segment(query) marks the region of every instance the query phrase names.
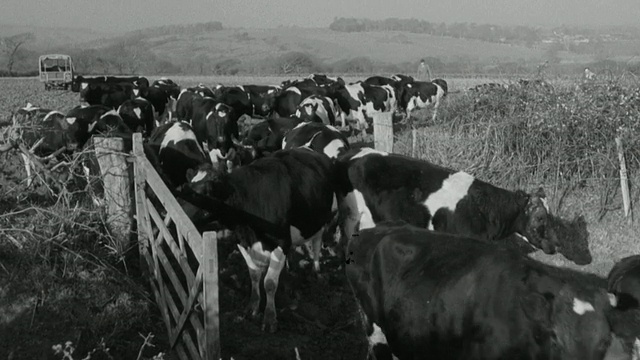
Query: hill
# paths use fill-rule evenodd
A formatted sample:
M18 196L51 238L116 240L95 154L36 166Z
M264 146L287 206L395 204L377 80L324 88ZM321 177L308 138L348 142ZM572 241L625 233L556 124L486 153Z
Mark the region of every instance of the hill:
M537 43L532 46L402 31L339 32L326 28L281 27L268 29L223 28L219 21L199 24L163 26L122 33L107 33L75 28L53 28L1 25L0 33L10 35L25 32L33 32L37 39L26 46L22 68L16 67L20 71L32 70L38 54L49 52L66 52L74 57L77 69L80 73L214 74L284 74L320 71L347 73L413 71L419 59L426 58L433 70L442 73L463 72L476 73L491 70L506 73L534 72L538 65L548 60L553 64L583 66L596 60L613 59L624 61L621 57L637 54L640 48L640 42L633 40L620 44L616 42L580 45L569 48L560 44Z

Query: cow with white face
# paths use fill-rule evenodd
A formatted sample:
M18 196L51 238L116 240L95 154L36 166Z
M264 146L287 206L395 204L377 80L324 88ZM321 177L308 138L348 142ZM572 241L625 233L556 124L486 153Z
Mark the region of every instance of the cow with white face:
M335 126L337 119L342 119L339 106L336 106L333 100L327 96L315 95L311 95L301 102L296 111L295 116L303 120L303 121L318 122L328 125Z

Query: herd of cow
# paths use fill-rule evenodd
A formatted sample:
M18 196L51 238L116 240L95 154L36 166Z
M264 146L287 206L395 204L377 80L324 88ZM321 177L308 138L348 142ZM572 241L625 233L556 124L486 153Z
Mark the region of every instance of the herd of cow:
M349 144L346 129L368 130L371 114L379 111L409 114L415 109L429 105L436 107L448 91L445 81L420 82L403 75L388 77L376 76L352 84L320 74L302 80L286 81L277 86L200 86L184 89L165 77L150 84L145 77L77 77L75 87L85 104L64 113L28 106L15 114L39 121L41 131L23 132L23 139L40 156L64 156L85 145L92 135L110 133L128 138L132 132L143 132L146 155L195 224L202 229L215 224L241 234L237 246L248 267L252 285L248 310L253 317L259 314L261 281L267 294L262 329L273 333L277 327L275 300L279 277L291 248L307 244L315 272L320 272L320 250L323 244L334 246L346 262L346 275L358 304L369 343L370 359L414 359L428 357L439 359L604 359L614 337L620 340L629 359L640 335L640 259L634 256L620 261L609 274L609 289L580 280L580 273L539 263L526 255L541 248L545 254L559 253L580 266L591 262L586 224L582 216L568 222L551 214L543 188L532 193L502 189L465 173L413 158ZM266 118L256 124L247 120L260 117Z

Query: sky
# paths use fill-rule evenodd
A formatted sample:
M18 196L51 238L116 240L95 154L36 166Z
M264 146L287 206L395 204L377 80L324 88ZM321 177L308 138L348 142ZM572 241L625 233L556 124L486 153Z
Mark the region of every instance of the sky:
M439 23L470 22L503 25L555 26L560 25L640 25L640 0L406 0L1 0L0 24L87 28L98 31L119 32L155 26L213 21L221 21L225 27L271 28L281 26L327 27L335 17L348 17L382 19L390 17L413 18Z

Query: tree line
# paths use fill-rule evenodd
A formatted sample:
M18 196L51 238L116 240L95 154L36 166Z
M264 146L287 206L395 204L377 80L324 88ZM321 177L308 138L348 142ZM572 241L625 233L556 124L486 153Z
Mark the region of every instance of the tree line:
M530 46L542 40L544 35L542 29L526 26L501 26L497 25L460 22L450 24L429 22L424 20L412 19L389 18L381 20L376 20L356 18L348 18L340 17L333 20L329 27L332 30L340 32L398 31L423 34L428 34L438 36L445 36L459 38L474 39L491 42L502 43L515 43L524 44Z

